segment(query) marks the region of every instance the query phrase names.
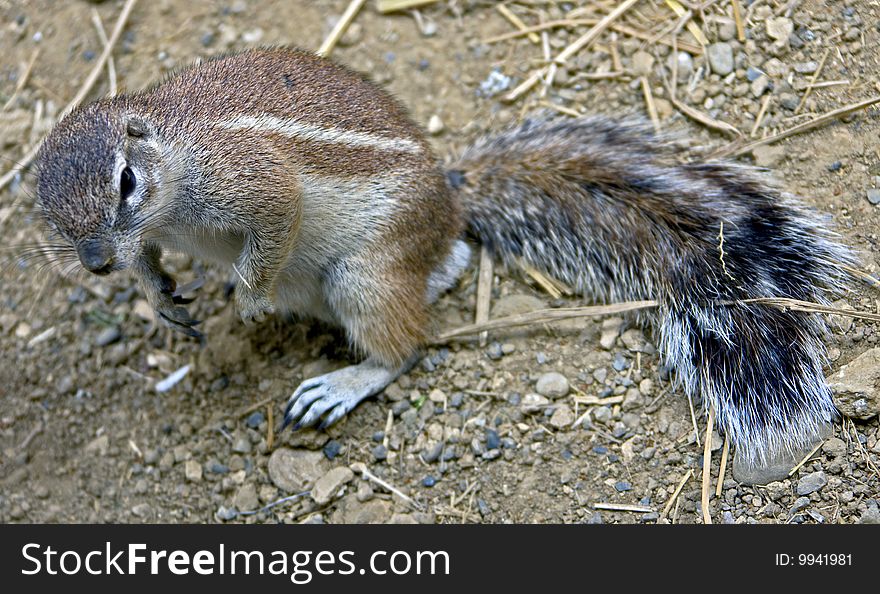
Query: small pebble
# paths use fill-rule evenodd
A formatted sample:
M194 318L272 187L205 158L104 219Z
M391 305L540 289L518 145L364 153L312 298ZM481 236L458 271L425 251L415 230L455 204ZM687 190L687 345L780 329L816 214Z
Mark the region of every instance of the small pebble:
M257 429L260 425L265 419L262 413L258 412L253 412L246 420L246 424L249 428L253 429Z
M103 347L117 342L121 337L121 330L116 326L110 326L105 328L99 333L95 339L95 344L100 347Z
M387 459L388 452L386 447L380 443L372 449L372 454L375 460L379 461L383 461Z
M328 460L332 460L340 453L342 446L338 441L334 440L330 440L322 449L324 455Z

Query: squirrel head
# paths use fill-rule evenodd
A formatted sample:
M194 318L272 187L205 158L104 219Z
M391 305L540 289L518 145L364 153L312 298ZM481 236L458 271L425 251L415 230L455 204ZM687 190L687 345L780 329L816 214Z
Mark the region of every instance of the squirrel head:
M94 103L73 111L60 121L47 137L40 149L35 161L37 200L50 227L74 247L83 266L92 273L103 275L129 267L140 253L143 234L162 207L159 202L164 153L155 128L148 118L130 113L110 100Z

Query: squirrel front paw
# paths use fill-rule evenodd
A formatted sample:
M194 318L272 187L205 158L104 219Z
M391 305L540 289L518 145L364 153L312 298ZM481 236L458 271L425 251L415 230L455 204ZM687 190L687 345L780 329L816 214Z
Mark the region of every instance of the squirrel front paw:
M235 289L235 295L236 307L240 317L245 324L258 323L263 322L267 316L275 313L275 306L267 296L258 294L244 287L238 286Z
M204 335L193 327L201 323L201 322L192 318L185 305L192 302L193 298L184 298L181 294L197 289L201 284L200 280L182 287L178 288L174 279L166 274L161 274L156 278L155 283L147 288L147 299L153 308L159 320L168 327L191 337L201 339Z

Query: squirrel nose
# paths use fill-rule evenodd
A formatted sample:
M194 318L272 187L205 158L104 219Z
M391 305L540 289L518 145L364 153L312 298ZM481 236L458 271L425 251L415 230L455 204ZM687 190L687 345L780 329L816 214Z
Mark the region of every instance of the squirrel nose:
M113 261L113 255L112 251L107 244L95 239L84 241L79 247L78 245L78 253L80 261L86 269L95 274L101 275L105 275L111 272Z

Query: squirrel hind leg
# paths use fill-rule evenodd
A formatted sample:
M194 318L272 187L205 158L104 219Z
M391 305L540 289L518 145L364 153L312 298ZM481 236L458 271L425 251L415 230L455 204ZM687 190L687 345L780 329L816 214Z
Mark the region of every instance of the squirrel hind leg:
M400 263L382 263L382 258L359 257L336 263L325 275L325 299L346 332L353 347L368 357L365 361L318 377L307 379L297 388L289 400L285 414L284 426L292 424L297 429L318 424L323 428L339 420L365 399L379 392L405 372L419 359L419 351L425 339L428 321L426 297L428 274L419 274Z

